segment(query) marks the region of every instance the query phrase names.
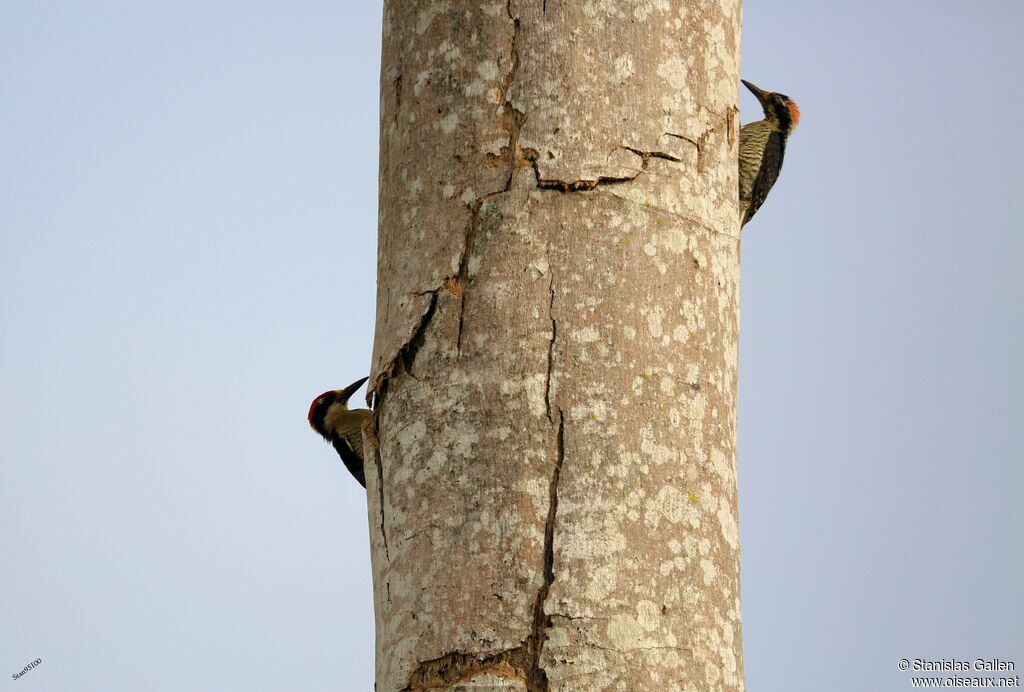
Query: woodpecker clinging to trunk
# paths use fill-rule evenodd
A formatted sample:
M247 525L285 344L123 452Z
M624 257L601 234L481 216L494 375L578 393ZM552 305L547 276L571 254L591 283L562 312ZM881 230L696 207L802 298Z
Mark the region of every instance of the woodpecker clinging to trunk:
M312 428L333 445L348 470L364 488L366 484L363 463L363 449L362 426L372 415L371 411L364 409L348 410L347 403L352 394L369 378L362 378L344 389L325 392L312 401L307 418Z
M799 123L800 113L796 103L786 96L778 93L764 91L746 80L740 80L758 98L764 110L765 119L750 123L741 128L739 148L739 199L741 215L741 227L751 219L763 203L781 171L787 138Z

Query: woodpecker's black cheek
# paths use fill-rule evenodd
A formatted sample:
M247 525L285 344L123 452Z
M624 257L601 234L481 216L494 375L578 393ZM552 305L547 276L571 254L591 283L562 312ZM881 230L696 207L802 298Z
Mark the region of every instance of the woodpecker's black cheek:
M324 427L325 419L329 403L325 401L320 401L314 406L309 419L312 426L319 434L326 437L324 433Z
M773 109L781 131L787 134L792 127L792 117L788 102L780 99L773 102Z

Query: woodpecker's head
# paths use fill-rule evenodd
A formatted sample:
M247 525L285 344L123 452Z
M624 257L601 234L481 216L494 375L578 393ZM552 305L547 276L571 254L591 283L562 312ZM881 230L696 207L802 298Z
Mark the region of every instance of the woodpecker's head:
M800 111L795 102L787 96L779 93L765 91L745 80L740 81L757 97L762 106L767 120L777 126L780 131L787 134L796 128L800 119Z
M369 379L365 377L340 390L334 390L325 392L314 399L310 406L308 417L309 424L314 430L326 439L331 440L333 431L339 414L348 411L347 403L350 397Z

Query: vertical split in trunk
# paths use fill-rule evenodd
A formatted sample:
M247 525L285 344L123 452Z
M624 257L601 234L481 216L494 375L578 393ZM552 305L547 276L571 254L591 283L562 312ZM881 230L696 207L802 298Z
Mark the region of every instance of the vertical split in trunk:
M380 227L377 322L371 379L378 404L367 442L374 468L367 473L377 624L377 690L430 689L469 683L525 689L742 689L735 457L739 253L735 143L740 2L659 1L622 9L616 3L560 2L409 3L385 0L381 103Z

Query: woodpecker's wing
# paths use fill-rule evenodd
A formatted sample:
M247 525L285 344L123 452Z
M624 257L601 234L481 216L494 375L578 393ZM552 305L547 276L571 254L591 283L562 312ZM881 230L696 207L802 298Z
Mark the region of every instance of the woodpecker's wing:
M371 411L364 409L355 410L347 411L345 416L339 419L336 425L335 434L332 438L332 443L341 458L347 469L360 484L365 488L365 479L363 449L362 424L371 417Z
M740 201L743 212L742 225L748 222L762 205L780 173L785 151L786 137L765 121L757 121L741 128L740 141L740 166L745 167L747 171L756 171L756 175L740 175Z
M761 165L766 144L771 133L771 127L765 120L749 123L741 128L739 142L739 201L745 217L745 211L751 201L754 182Z
M332 440L332 444L342 460L346 468L359 483L365 488L366 484L362 458L354 450L348 439L339 437Z

